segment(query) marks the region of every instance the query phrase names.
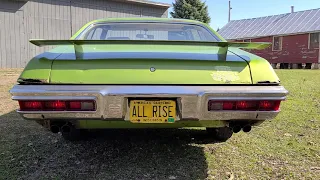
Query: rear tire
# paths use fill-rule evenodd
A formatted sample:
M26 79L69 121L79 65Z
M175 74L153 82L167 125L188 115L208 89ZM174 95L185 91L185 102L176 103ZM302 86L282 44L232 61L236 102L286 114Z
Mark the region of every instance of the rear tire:
M232 129L228 127L221 127L219 128L206 128L207 131L210 136L214 138L214 140L221 142L225 142L226 141L232 137L233 133Z

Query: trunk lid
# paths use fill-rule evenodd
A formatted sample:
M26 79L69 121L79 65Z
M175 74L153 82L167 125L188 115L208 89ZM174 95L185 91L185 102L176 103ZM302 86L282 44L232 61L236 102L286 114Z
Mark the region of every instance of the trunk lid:
M216 45L200 42L142 42L137 41L111 43L105 44L90 41L90 43L75 43L71 45L64 44L46 53L47 60L53 60L50 74L49 83L56 84L176 84L252 84L251 72L248 63L249 57L241 57L229 51L237 47L228 47L229 44L220 44Z

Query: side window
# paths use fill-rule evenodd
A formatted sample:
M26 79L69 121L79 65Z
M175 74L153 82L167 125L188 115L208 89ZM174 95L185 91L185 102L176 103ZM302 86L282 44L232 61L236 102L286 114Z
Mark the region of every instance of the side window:
M196 29L192 29L191 31L192 37L193 35L193 40L197 41L201 41L201 38L197 30Z
M171 41L178 40L187 40L186 33L183 31L169 31L168 34L168 40L173 40Z
M100 39L102 32L102 28L97 28L94 33L92 37L92 40L100 40Z
M309 37L309 48L312 49L318 49L319 47L319 39L320 33L311 33Z
M278 36L279 37L273 37L273 41L272 48L273 51L281 51L282 49L282 37Z
M204 35L203 31L198 31L199 35L201 39L201 40L206 41L207 41L207 37ZM210 38L209 37L209 39L210 39Z
M243 42L251 42L251 39L244 39Z
M88 40L99 40L101 39L101 35L103 30L102 28L96 28L92 29L89 33L86 38Z

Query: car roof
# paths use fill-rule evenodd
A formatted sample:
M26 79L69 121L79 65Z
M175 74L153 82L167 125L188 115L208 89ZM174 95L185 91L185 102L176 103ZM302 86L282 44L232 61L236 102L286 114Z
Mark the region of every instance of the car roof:
M77 37L84 29L92 24L99 23L118 22L160 22L173 23L177 23L192 24L199 25L203 26L207 28L212 32L220 39L223 41L225 41L225 39L212 29L208 24L195 20L186 19L172 18L165 18L147 17L132 17L128 18L107 18L94 20L90 22L89 22L84 26L76 33L70 38L73 39Z
M173 22L187 23L198 24L205 24L199 21L187 19L169 18L148 18L140 17L138 18L109 18L99 19L89 22L92 23L115 22L170 22L168 23Z

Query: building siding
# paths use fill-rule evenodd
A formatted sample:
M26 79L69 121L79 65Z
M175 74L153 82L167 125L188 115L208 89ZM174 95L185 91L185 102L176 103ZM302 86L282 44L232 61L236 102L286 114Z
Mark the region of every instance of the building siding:
M319 57L319 49L310 49L309 46L309 34L300 34L296 35L292 35L284 36L282 38L282 50L280 51L272 51L272 46L263 50L252 50L249 52L251 52L266 59L271 63L318 63ZM251 39L251 42L268 42L272 43L273 41L273 36L268 36L270 37L263 37L259 38ZM241 40L236 40L239 41Z
M96 19L114 17L168 17L168 9L154 7L131 3L124 3L105 0L42 0L20 1L0 0L0 68L23 68L33 56L51 48L53 47L37 47L28 42L31 39L68 39L85 24Z

